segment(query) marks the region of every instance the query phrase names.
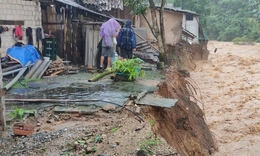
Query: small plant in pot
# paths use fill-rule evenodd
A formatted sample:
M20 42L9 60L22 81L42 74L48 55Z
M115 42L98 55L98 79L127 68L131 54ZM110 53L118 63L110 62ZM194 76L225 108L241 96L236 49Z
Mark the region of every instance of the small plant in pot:
M116 73L116 77L118 76L122 76L127 78L128 81L133 81L138 77L143 77L145 76L145 72L141 69L142 64L144 64L144 61L139 58L134 58L132 59L128 59L124 60L118 59L113 62L112 69L113 72Z

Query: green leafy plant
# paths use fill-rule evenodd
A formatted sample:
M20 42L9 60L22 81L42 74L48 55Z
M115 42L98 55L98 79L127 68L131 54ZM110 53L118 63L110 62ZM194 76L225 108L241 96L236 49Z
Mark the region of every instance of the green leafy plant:
M46 148L42 148L40 151L40 154L42 154L46 152Z
M116 73L117 74L121 74L128 77L128 80L133 81L131 80L135 80L137 77L141 77L145 76L145 72L141 69L141 67L144 62L144 61L139 58L132 58L134 59L129 59L123 60L119 59L115 60L112 67L112 71Z
M145 141L140 143L140 149L147 151L149 154L154 154L150 149L154 146L159 145L161 143L159 139L157 138L153 138L152 135L153 137L153 133L149 133L147 136Z
M120 129L121 126L118 126L114 128L111 130L111 133L115 133L116 131Z
M140 145L141 147L141 149L146 150L148 150L150 147L155 146L160 144L160 140L156 138L155 139L153 138L148 138L150 139L146 139L143 143L142 141Z
M92 147L91 151L94 152L98 151L97 150L97 147L93 146L95 147Z
M100 142L101 138L101 136L99 135L97 135L94 140L95 144L96 143Z
M22 119L25 113L26 114L34 114L34 111L32 110L26 110L22 108L17 108L14 112L13 110L10 114L10 117L15 118Z

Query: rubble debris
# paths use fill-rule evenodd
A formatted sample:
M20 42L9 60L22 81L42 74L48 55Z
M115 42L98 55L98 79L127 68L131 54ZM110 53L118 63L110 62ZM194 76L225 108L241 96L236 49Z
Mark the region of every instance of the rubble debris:
M16 123L15 125L14 123L13 130L14 135L20 135L27 136L32 134L34 130L34 127L20 123Z

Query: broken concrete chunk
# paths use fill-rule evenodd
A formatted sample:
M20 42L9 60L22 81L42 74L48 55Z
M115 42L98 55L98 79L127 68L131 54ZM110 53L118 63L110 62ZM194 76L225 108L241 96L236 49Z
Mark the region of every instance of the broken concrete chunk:
M137 106L135 112L135 113L140 114L141 108Z
M112 104L105 104L102 108L104 111L108 112L115 111L116 110L116 106Z

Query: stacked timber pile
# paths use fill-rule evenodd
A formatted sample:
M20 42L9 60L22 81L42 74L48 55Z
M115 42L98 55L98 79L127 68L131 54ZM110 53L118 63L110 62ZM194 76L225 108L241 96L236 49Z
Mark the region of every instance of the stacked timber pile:
M45 75L49 76L53 76L63 72L66 70L65 66L62 60L55 60L57 61L53 61L49 66L45 72Z
M66 72L69 74L75 74L79 72L79 68L70 66L68 66Z
M47 70L45 71L45 75L48 76L52 76L57 75L64 72L67 74L77 73L79 72L79 68L77 68L70 66L64 64L64 63L68 64L70 62L61 60L55 60L57 61L53 61L49 66Z

